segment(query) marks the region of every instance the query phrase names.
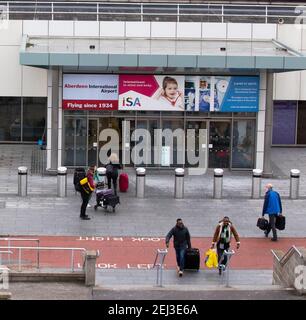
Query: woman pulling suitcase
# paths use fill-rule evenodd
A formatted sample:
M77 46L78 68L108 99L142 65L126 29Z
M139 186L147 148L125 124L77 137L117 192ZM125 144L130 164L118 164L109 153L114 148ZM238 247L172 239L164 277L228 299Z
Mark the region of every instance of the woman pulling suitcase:
M117 195L117 186L118 174L118 170L122 168L118 157L116 153L112 153L109 158L109 162L106 166L106 175L107 179L108 189L111 189L111 183L112 181L113 185L114 194Z

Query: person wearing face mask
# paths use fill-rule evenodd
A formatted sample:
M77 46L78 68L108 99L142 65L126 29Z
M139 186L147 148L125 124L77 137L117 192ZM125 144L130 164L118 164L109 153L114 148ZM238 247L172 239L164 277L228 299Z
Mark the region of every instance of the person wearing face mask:
M190 249L191 247L190 234L188 228L184 226L183 222L181 218L177 218L176 224L169 232L166 237L166 247L169 248L169 242L173 235L174 241L173 241L175 252L176 250L177 270L180 277L183 275L183 272L185 264L185 258L186 248Z
M218 259L219 269L219 273L221 276L222 270L222 266L225 266L227 262L227 258L228 257L224 256L221 262L221 259L223 254L225 250L227 251L229 250L231 241L232 235L234 235L236 241L237 249L239 249L240 245L240 239L238 233L233 225L230 220L229 217L225 216L219 223L216 228L215 231L213 238L211 249L215 248L216 245L217 249Z

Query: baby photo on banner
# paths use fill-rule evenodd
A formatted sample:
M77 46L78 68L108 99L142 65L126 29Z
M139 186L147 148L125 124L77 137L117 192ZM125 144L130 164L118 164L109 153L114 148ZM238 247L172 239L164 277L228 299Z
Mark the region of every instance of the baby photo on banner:
M184 111L185 107L184 96L184 76L136 75L119 75L119 110L137 110L141 111L145 110L150 111Z

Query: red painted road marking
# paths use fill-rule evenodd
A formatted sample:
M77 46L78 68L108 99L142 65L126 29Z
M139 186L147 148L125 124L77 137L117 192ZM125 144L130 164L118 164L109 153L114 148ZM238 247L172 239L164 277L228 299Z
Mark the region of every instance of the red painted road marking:
M157 248L165 248L164 237L109 237L105 236L97 237L46 236L19 236L23 238L40 238L40 247L77 247L81 248L99 250L101 254L97 261L97 268L140 269L150 269L154 261ZM282 238L276 243L264 238L241 238L241 247L239 250L235 250L235 240L232 243L232 247L237 253L230 262L233 269L272 269L273 261L271 249L281 250L285 252L293 245L306 247L306 238ZM46 252L44 251L40 253L41 265L47 267L69 267L71 252ZM204 268L204 257L206 250L211 246L211 238L193 238L192 243L193 247L199 248L201 253L201 268ZM174 250L171 242L168 254L165 261L167 269L175 268L176 264ZM25 250L22 254L22 260L34 266L36 259L36 252ZM27 242L13 242L14 246L36 246L35 242L31 243ZM83 261L80 253L75 253L75 267ZM18 261L18 253L16 249L11 257L12 261ZM8 244L0 239L0 246ZM3 255L2 259L6 259L6 255Z

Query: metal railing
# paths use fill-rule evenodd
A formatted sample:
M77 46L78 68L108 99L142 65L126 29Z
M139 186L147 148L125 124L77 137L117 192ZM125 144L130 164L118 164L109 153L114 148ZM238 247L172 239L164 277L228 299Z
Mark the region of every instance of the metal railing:
M7 238L0 238L0 242L2 241L6 241L7 243L7 250L10 250L11 246L11 242L21 242L19 241L26 242L36 242L37 244L37 250L40 246L40 239L22 238L11 238L5 237ZM38 249L37 252L37 260L39 266L40 255ZM9 265L11 263L10 259L10 255L8 255L8 261Z
M303 258L303 256L301 252L293 245L284 255L282 258L279 258L277 254L276 254L274 250L271 250L271 251L273 255L282 266L287 262L294 252L298 253L299 257L302 258Z
M0 3L0 7L5 11L10 19L22 19L29 20L33 19L56 20L92 20L101 21L105 20L128 21L172 21L227 22L239 22L268 23L293 23L297 17L305 17L306 6L283 5L239 4L225 4L205 3L201 4L181 3L142 3L98 2L58 2L22 1L5 1Z
M82 253L84 258L85 257L86 249L84 248L74 248L54 247L26 247L10 246L10 251L18 250L18 271L22 270L21 264L22 256L22 252L26 250L50 251L71 251L70 260L70 268L72 272L74 272L75 252L78 251ZM41 260L37 261L37 269L40 269L40 261ZM7 247L0 246L0 250L5 249L7 249Z
M162 274L164 262L166 256L168 252L168 250L166 249L157 249L157 254L156 252L155 260L153 266L153 268L157 267L157 276L156 285L160 287L162 287Z
M235 254L235 251L233 250L228 250L230 251L225 250L222 255L220 261L223 261L224 258L227 257L227 260L225 264L220 264L219 267L220 268L221 266L222 270L221 283L225 282L224 281L224 273L226 273L226 287L230 287L229 284L229 279L230 261L231 257Z

